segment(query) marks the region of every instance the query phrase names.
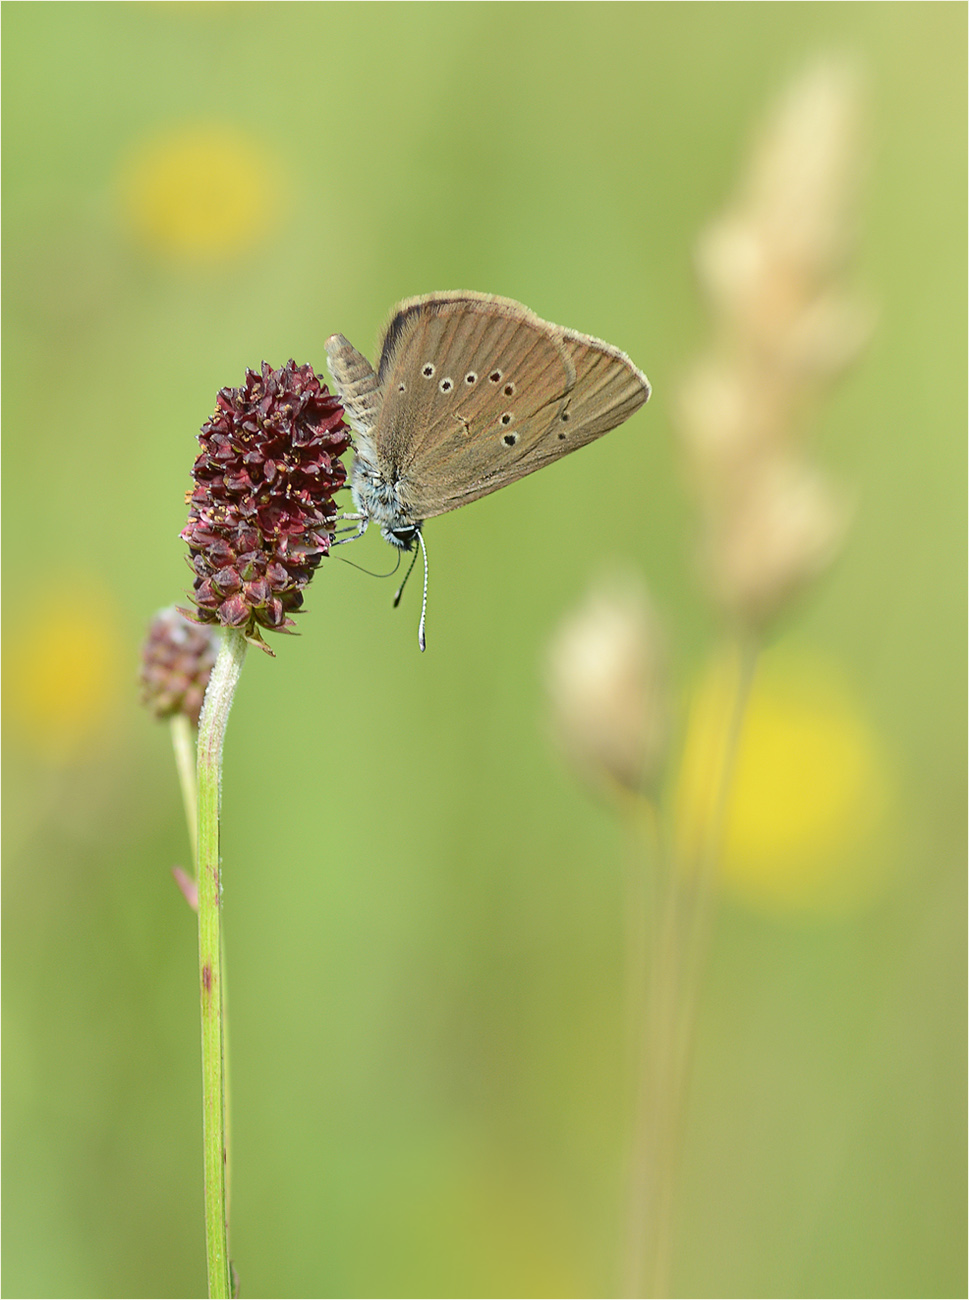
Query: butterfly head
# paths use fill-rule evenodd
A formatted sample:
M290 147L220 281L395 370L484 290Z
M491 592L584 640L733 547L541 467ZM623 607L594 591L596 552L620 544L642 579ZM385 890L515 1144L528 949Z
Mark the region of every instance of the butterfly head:
M417 523L399 528L381 527L381 535L387 542L401 550L408 551L413 549L421 530L421 524Z

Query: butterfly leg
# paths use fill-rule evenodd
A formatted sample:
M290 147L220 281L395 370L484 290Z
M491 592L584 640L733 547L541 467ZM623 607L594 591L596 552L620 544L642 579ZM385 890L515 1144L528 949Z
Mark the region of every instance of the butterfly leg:
M357 528L345 528L335 530L335 544L342 544L352 541L361 536L366 532L370 520L368 516L358 513L342 513L335 518L339 520L356 521ZM339 536L344 533L350 536Z

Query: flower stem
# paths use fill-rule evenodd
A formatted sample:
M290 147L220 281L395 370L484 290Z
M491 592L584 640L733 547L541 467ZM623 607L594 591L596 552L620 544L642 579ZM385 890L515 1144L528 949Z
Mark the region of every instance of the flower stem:
M639 986L631 1000L636 1013L631 1033L634 1080L622 1286L624 1297L667 1296L673 1222L673 1199L686 1080L677 1071L677 1049L682 1017L684 900L682 881L678 878L655 804L645 803L643 815L629 825L633 835L627 906L633 914L628 924L631 966Z
M654 803L632 800L625 810L628 836L625 879L627 1046L631 1087L631 1122L629 1138L621 1293L624 1297L640 1296L647 1244L656 1233L656 1132L660 1119L658 1112L656 1058L653 1049L656 1022L655 1007L656 968L660 936L660 902L667 892L665 864L660 862L658 812Z
M677 1069L680 1079L686 1080L690 1065L699 996L713 924L719 873L744 723L759 657L760 642L753 634L740 632L732 648L733 672L729 712L725 720L718 767L706 824L701 831L696 860L678 864L687 882L684 890L686 905L682 961L682 1020L679 1038Z
M751 639L737 643L729 709L717 747L717 764L693 855L676 862L666 846L653 808L649 818L630 818L633 844L628 895L631 967L646 983L638 998L638 1051L635 1067L637 1074L631 1147L623 1285L625 1297L668 1297L674 1221L674 1195L701 985L712 927L718 871L744 719L757 660L757 643ZM652 868L652 891L643 881ZM652 906L644 908L650 891Z
M194 731L192 724L186 714L181 712L171 715L170 728L178 776L191 846L191 861L197 865L197 793L196 774L197 758Z
M227 630L209 683L200 720L198 746L198 858L197 863L202 1050L205 1229L209 1296L227 1300L231 1296L227 1239L226 1205L225 1074L221 924L221 877L219 845L222 747L229 712L248 646L241 632Z

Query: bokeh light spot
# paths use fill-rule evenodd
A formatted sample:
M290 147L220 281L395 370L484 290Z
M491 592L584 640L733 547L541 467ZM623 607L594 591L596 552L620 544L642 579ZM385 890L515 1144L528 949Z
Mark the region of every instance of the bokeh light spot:
M3 689L7 736L51 763L69 761L103 735L116 714L122 689L129 687L133 693L133 675L122 672L121 640L114 605L96 582L80 577L73 583L63 581L46 592L47 607L32 620L30 631L6 638Z
M271 157L263 143L234 128L197 123L139 143L121 168L120 187L124 220L137 239L156 252L194 262L216 261L248 251L264 239L277 222L279 186L267 159Z
M762 657L746 711L725 824L721 874L724 889L755 906L772 911L844 912L870 901L884 885L887 876L884 838L879 835L892 797L891 765L883 746L835 665L815 656L771 652ZM692 703L677 802L681 844L696 845L697 827L711 816L715 773L723 746L735 677L720 664L698 685Z

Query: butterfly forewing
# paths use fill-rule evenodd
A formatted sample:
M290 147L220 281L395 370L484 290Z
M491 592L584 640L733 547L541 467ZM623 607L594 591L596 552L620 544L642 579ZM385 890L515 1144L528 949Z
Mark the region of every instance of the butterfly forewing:
M456 293L411 300L396 308L382 340L379 368L383 402L374 438L379 462L399 484L400 498L412 519L419 520L448 511L510 483L541 463L527 464L530 451L554 424L573 390L576 371L567 345L547 324L516 302L465 293Z

